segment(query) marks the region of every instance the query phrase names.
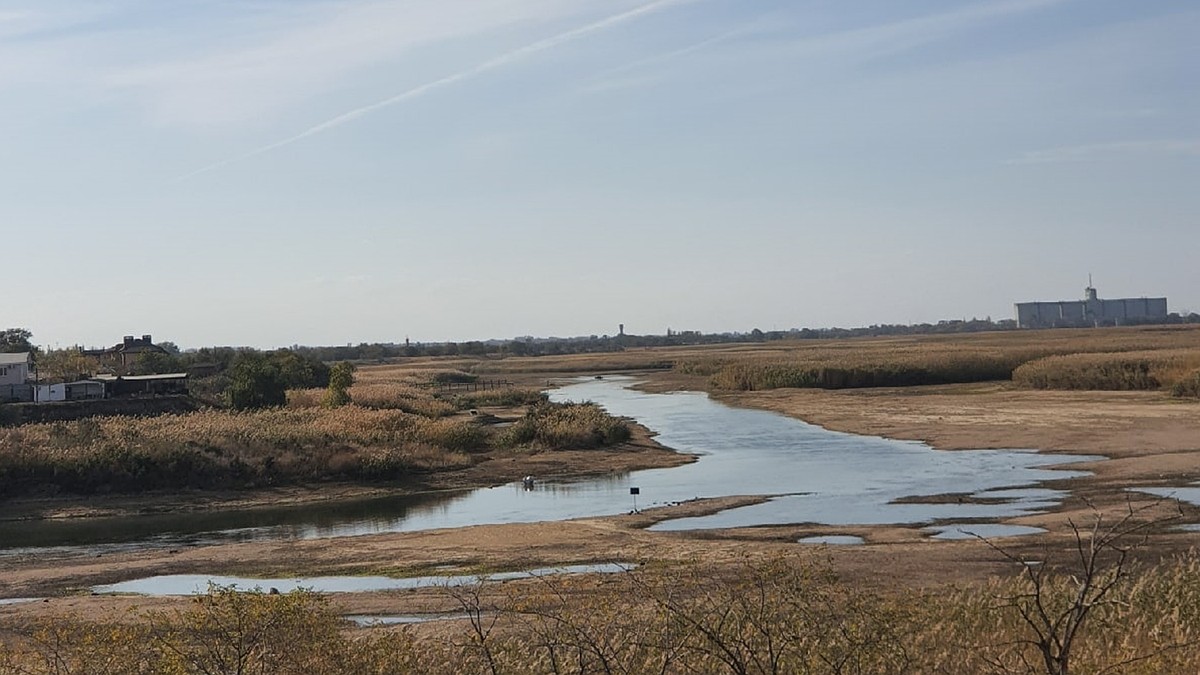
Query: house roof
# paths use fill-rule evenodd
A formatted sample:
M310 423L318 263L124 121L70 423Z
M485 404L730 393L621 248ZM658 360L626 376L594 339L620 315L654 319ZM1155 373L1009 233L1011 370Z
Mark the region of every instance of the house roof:
M119 380L126 381L146 381L175 380L188 379L188 373L171 373L169 374L161 374L134 376L120 376L105 374L96 375L93 379L99 381L110 382Z
M16 364L29 363L30 359L30 352L21 352L19 353L0 353L0 365L12 365Z
M166 350L154 344L140 340L135 340L129 344L121 343L108 348L98 349L88 349L82 350L82 354L90 356L101 356L111 354L157 353L168 354Z

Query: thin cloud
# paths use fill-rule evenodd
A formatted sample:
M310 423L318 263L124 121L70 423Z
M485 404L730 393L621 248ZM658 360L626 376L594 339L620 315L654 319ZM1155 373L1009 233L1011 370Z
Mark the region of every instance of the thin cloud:
M588 35L606 30L649 14L698 0L657 0L649 3L520 47L459 72L422 84L390 97L346 112L311 127L297 134L228 159L205 166L181 176L177 180L186 180L284 147L313 136L341 126L378 111L422 96L432 91L482 75L543 51L549 50Z
M1068 146L1028 152L1005 163L1021 165L1094 162L1133 157L1161 157L1165 156L1188 157L1200 156L1200 140L1144 140Z
M915 48L956 33L995 21L1048 9L1074 0L1005 0L932 14L900 19L891 22L841 30L824 34L804 36L781 43L768 40L763 46L774 59L782 52L791 56L824 57L832 54L847 55L852 59L867 60L884 57ZM687 46L619 66L599 75L593 83L582 88L585 92L596 92L647 85L660 79L652 76L632 77L629 71L642 70L736 39L766 35L779 30L778 22L771 19L781 13L771 12L762 15L746 25L721 33ZM736 58L746 57L747 51L742 50Z
M1046 10L1075 0L999 0L994 2L976 3L966 7L890 21L883 23L838 30L822 34L804 35L780 44L767 45L771 56L807 57L815 61L819 57L837 55L859 61L868 61L887 57L924 46L955 34L997 21Z

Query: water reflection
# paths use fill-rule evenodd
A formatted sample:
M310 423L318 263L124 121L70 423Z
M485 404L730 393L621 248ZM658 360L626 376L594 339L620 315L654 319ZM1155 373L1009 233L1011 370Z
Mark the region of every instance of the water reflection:
M961 540L981 538L990 539L1046 533L1046 529L1030 526L999 524L953 524L924 529L934 533L931 538L941 540Z
M1132 490L1157 496L1166 499L1173 499L1185 502L1193 505L1200 506L1200 487L1192 486L1186 487L1164 487L1160 488L1148 487L1140 487Z
M0 522L0 556L28 554L37 551L45 553L82 545L101 553L122 551L131 548L185 546L227 541L250 541L268 539L308 539L392 531L408 518L445 512L447 505L466 496L469 491L383 497L291 507L114 517Z
M42 599L40 598L8 598L6 599L0 599L0 606L4 606L36 602Z
M866 543L862 537L851 535L820 535L800 538L797 542L803 544L848 546L859 545Z
M230 587L242 590L276 591L282 593L303 589L321 593L345 593L475 585L485 581L494 582L562 575L619 573L633 570L637 565L617 563L599 563L561 566L483 575L428 576L400 578L381 576L341 576L294 578L255 578L209 575L164 575L93 587L93 593L119 593L155 596L183 596L205 593L211 586Z

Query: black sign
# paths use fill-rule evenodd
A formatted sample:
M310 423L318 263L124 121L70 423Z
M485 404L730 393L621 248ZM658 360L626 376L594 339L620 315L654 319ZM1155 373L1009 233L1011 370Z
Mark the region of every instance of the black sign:
M636 495L640 494L640 488L638 487L631 487L630 490L630 494L632 495Z

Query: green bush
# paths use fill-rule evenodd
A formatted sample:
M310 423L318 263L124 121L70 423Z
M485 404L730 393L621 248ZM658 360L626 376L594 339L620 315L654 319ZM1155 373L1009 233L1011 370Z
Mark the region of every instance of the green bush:
M287 384L278 367L267 357L254 353L242 353L234 363L231 369L229 387L226 393L230 407L239 410L255 409L285 405L287 401Z

